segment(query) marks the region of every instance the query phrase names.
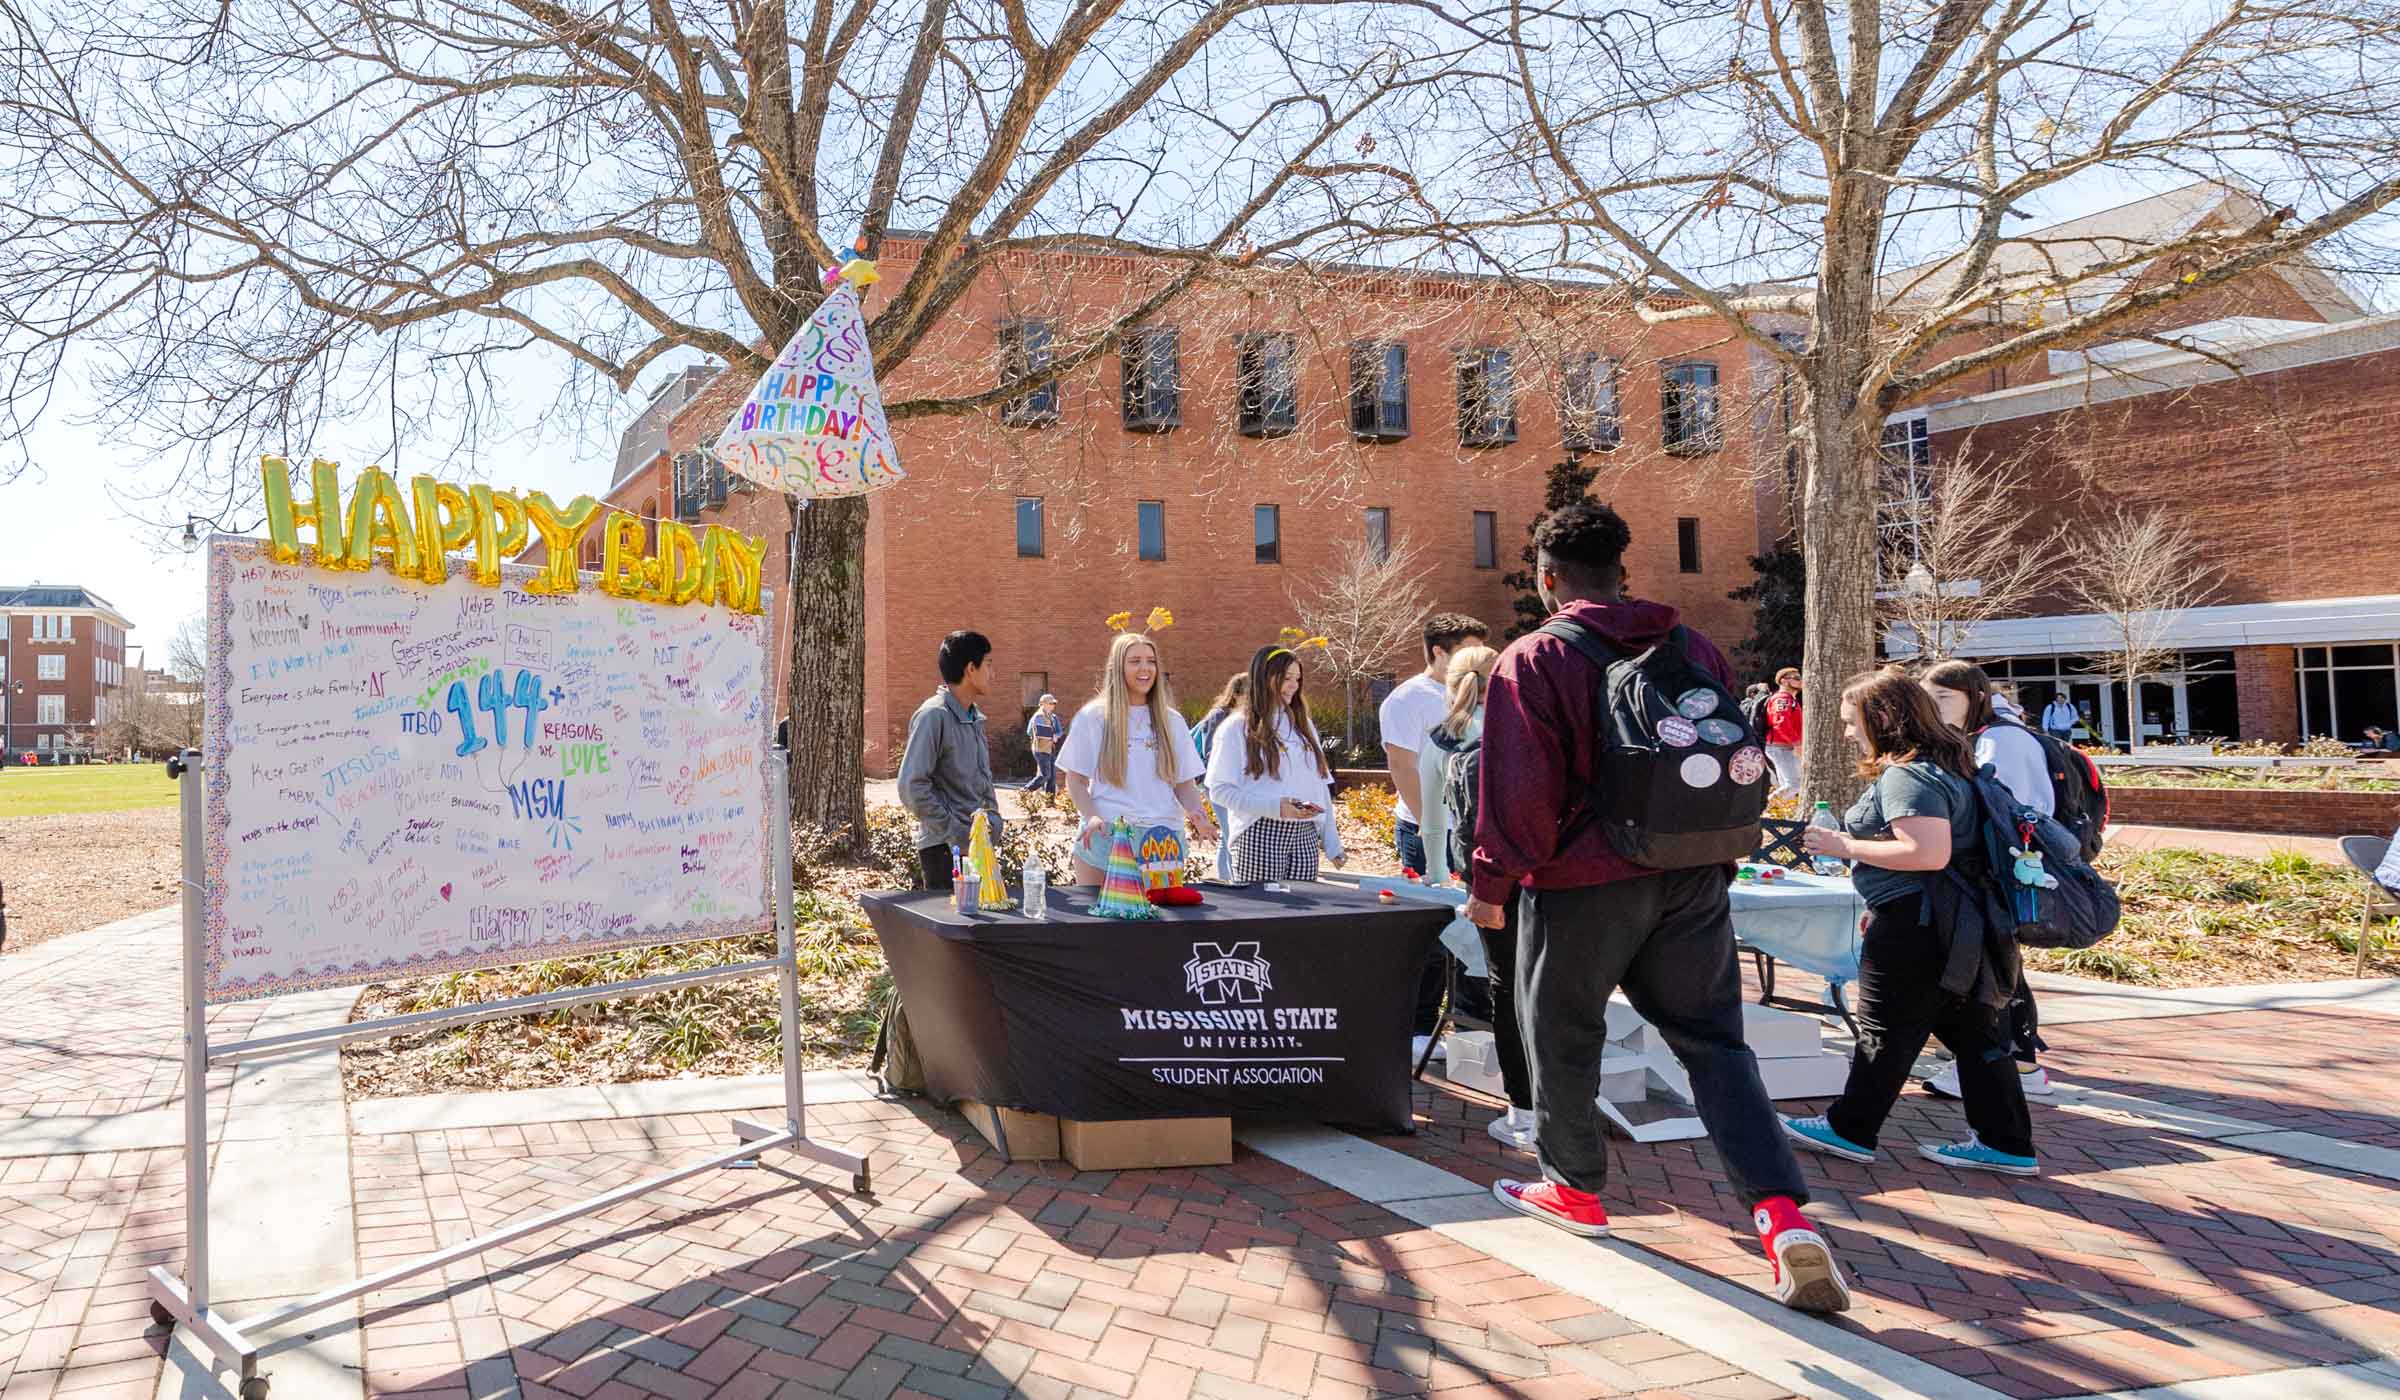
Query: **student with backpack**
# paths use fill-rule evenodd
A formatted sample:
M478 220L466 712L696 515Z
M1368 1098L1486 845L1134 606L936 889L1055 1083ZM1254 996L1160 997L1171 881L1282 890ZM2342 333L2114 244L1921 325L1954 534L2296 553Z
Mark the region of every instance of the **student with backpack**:
M1247 692L1249 675L1246 669L1232 673L1203 716L1190 730L1193 743L1204 764L1209 757L1215 733L1226 717L1234 712ZM1218 881L1229 882L1233 880L1231 841L1221 838L1217 844L1216 873ZM1212 803L1211 809L1221 831L1225 824L1224 812Z
M1996 926L1982 898L1994 878L1984 847L1984 809L1967 740L1943 720L1926 691L1896 668L1856 677L1842 692L1840 718L1862 755L1859 773L1871 784L1847 812L1841 831L1811 826L1802 837L1807 853L1850 860L1857 893L1867 905L1858 981L1858 1039L1843 1094L1819 1117L1783 1120L1788 1135L1802 1147L1857 1162L1875 1161L1879 1134L1929 1036L1938 1037L1954 1056L1971 1133L1964 1142L1917 1148L1921 1156L1959 1168L2031 1176L2039 1172L2022 1084L2009 1059L2003 1015L2019 978L2013 925Z
M2043 816L2055 817L2059 809L2052 754L2040 737L2011 712L2004 711L1986 673L1971 663L1956 660L1938 663L1919 679L1944 722L1968 736L1976 765L1989 768L2015 801ZM2023 1092L2044 1097L2053 1092L2046 1070L2039 1065L2038 1013L2029 984L2021 976L2010 1006L2011 1038ZM1960 1097L1958 1069L1954 1062L1924 1082L1927 1090L1952 1100Z
M1765 752L1774 769L1776 792L1798 794L1802 787L1802 768L1800 750L1804 735L1803 677L1798 668L1786 666L1776 673L1774 689L1758 711L1764 725Z
M1454 874L1463 879L1472 864L1486 689L1499 654L1486 646L1467 645L1452 654L1447 675L1448 711L1428 736L1417 811L1423 815L1422 835L1428 864L1423 876L1429 885L1448 885ZM1479 930L1487 965L1492 1030L1509 1110L1486 1125L1488 1134L1506 1146L1530 1152L1535 1144L1532 1088L1517 1011L1514 987L1517 939L1516 902L1505 901L1502 928Z
M1623 558L1631 533L1613 509L1585 501L1550 512L1535 530L1537 585L1552 620L1506 648L1488 683L1468 919L1484 929L1504 929L1506 903L1518 904L1517 1002L1533 1087L1541 1181L1497 1180L1492 1191L1503 1204L1580 1236L1606 1235L1609 1225L1598 1195L1608 1179L1608 1151L1597 1101L1609 998L1621 985L1636 1011L1661 1033L1687 1072L1700 1113L1775 1269L1774 1296L1791 1307L1829 1313L1847 1308L1850 1294L1826 1240L1800 1213L1806 1186L1745 1039L1729 899L1730 865L1755 851L1767 760L1741 725L1729 667L1715 645L1679 623L1673 607L1625 597Z

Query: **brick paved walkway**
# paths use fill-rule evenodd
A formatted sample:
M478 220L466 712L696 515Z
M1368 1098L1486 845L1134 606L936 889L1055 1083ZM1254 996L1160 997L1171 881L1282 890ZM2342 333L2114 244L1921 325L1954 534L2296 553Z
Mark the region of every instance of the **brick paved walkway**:
M470 1264L366 1300L364 1351L368 1394L425 1397L939 1396L1504 1394L1537 1397L1651 1394L1764 1400L1787 1392L1293 1170L1247 1153L1226 1170L1076 1174L1060 1165L1006 1167L954 1116L911 1104L820 1106L812 1124L824 1140L872 1147L878 1161L873 1199L773 1169L713 1173L529 1239ZM0 1400L153 1400L168 1336L148 1322L143 1270L181 1263L182 1162L180 1148L0 1158ZM726 1117L712 1114L357 1138L350 1157L362 1273L724 1147ZM0 1124L17 1115L128 1114L172 1105L180 1092L175 977L128 975L128 968L173 968L176 925L162 914L1 959ZM262 1008L248 1003L212 1015L214 1035L244 1035ZM229 1071L210 1076L219 1113Z
M2046 1174L2031 1181L1959 1172L1917 1158L1914 1145L1963 1137L1959 1108L1914 1089L1901 1100L1873 1166L1804 1156L1823 1220L1858 1284L1858 1306L1841 1325L1998 1390L2022 1396L2069 1395L2400 1354L2400 1188L2390 1182L2036 1105L2035 1126ZM2389 1017L2250 1012L2075 1026L2051 1032L2059 1078L2157 1098L2368 1141L2391 1132L2400 1086L2384 1067L2400 1023ZM1608 1202L1624 1239L1759 1288L1769 1280L1707 1142L1645 1146L1617 1140ZM1477 1181L1535 1171L1530 1158L1504 1150L1483 1132L1493 1101L1440 1083L1419 1089L1420 1134L1377 1141ZM1815 1111L1821 1104L1782 1103L1785 1112Z
M178 1150L0 1158L0 1393L12 1400L49 1395L62 1377L149 1400L165 1338L148 1321L142 1271L180 1252L183 1172ZM179 926L171 910L112 925L107 936L77 935L0 959L0 1124L22 1117L95 1117L164 1108L181 1102ZM212 1014L213 1034L239 1037L259 1017L261 1007L244 1003ZM233 1074L229 1067L211 1074L213 1111L223 1111ZM128 977L127 968L165 969L158 977Z
M1455 1396L1696 1395L1738 1400L1786 1393L1297 1172L1246 1153L1229 1169L1077 1174L1059 1164L1005 1166L952 1114L871 1102L817 1109L814 1120L828 1141L871 1144L878 1163L874 1199L768 1171L715 1173L508 1251L523 1267L460 1282L439 1298L405 1293L366 1320L370 1393L449 1398L503 1393L514 1383L526 1397L884 1397L1358 1395L1436 1391ZM612 1185L724 1143L722 1119L698 1116L360 1138L361 1268Z

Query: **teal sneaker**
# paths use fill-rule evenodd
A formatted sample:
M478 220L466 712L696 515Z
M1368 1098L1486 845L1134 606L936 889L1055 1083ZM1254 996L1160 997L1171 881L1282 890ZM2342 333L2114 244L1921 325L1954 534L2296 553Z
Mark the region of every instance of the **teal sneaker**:
M1854 1143L1835 1132L1823 1116L1798 1119L1778 1115L1785 1133L1796 1146L1857 1162L1870 1163L1877 1159L1874 1150Z
M1954 1144L1920 1145L1919 1152L1926 1159L1965 1169L1980 1170L2020 1176L2035 1176L2040 1173L2037 1157L2004 1153L1982 1144L1977 1135L1971 1133L1966 1141Z

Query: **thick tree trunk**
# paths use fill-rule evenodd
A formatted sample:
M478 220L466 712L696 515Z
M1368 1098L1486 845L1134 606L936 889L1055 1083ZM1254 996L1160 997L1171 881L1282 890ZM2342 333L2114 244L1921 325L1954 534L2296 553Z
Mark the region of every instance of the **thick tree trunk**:
M1803 679L1806 706L1802 755L1806 799L1828 801L1839 813L1858 792L1855 748L1843 735L1839 715L1839 695L1845 681L1873 665L1875 655L1876 529L1875 515L1877 455L1842 404L1821 399L1814 405L1813 449L1805 483L1802 534L1806 560Z
M823 499L797 512L792 539L798 581L791 600L790 714L791 718L790 786L794 819L804 824L849 833L848 848L864 849L865 527L868 507L864 498Z

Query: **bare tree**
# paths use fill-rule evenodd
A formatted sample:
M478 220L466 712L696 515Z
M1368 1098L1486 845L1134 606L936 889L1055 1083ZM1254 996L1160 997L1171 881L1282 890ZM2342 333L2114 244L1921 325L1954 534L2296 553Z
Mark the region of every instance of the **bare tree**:
M2400 196L2400 12L2384 0L2213 0L2164 8L2128 0L1866 0L1838 7L1821 0L1641 0L1599 8L1510 3L1513 122L1452 196L1453 224L1482 251L1532 269L1612 279L1637 297L1645 320L1711 319L1743 350L1783 369L1796 393L1807 604L1807 686L1825 695L1875 656L1876 473L1885 418L1947 384L2168 317L2175 305L2311 254L2354 269L2390 270L2369 222ZM2013 232L2045 196L2108 185L2135 193L2182 186L2175 214L2140 227L2069 227L2053 239ZM1837 726L1814 725L1805 750L1813 790L1851 783ZM1541 247L1510 245L1500 228L1545 229Z
M2140 511L2116 504L2100 512L2077 530L2062 582L2073 604L2105 621L2109 636L2110 678L2125 689L2131 746L2137 752L2142 746L2141 680L2178 662L2181 650L2167 641L2179 613L2207 602L2221 581L2221 570L2205 562L2198 539L2159 510Z
M194 615L182 620L169 642L167 672L179 681L195 685L205 684L208 650L207 622L204 616Z
M2054 590L2066 531L2062 525L2039 531L2032 522L2036 501L2021 463L1975 455L1970 441L1948 460L1923 466L1906 461L1887 464L1878 599L1883 618L1906 628L1919 656L1932 661L1952 657L1978 625L2000 618L2020 615L2037 599Z
M1356 748L1355 703L1359 688L1389 670L1393 660L1417 638L1431 606L1423 588L1426 571L1419 549L1405 535L1380 552L1361 540L1344 547L1337 566L1291 597L1303 630L1326 639L1323 670L1342 693L1345 748Z
M231 7L180 0L0 0L0 440L45 411L71 351L99 392L94 414L183 447L165 515L243 511L255 481L236 466L262 447L302 454L328 421L390 413L393 450L463 458L508 422L500 356L534 347L573 371L551 423L574 432L614 395L697 351L759 374L819 301L817 273L857 231L874 257L893 229L912 229L908 266L878 289L869 348L886 377L898 372L1006 258L1083 247L1151 256L1161 273L1137 300L1070 327L1058 357L958 392L890 401L893 420L988 412L1111 350L1121 334L1228 264L1287 254L1339 255L1369 236L1422 224L1414 154L1441 130L1453 75L1489 41L1434 0L1337 7L1314 0L936 0L726 4L271 0ZM790 695L809 710L790 757L795 815L830 829L862 830L865 502L842 499L791 513Z

